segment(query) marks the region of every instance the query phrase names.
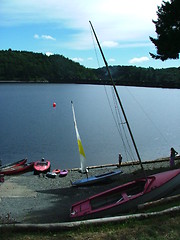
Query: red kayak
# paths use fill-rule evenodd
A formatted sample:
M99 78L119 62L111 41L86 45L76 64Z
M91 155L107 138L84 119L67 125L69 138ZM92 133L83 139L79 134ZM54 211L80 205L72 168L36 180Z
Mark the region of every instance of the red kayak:
M24 159L11 163L6 164L1 166L0 168L0 172L7 168L19 166L25 164L27 161L27 159Z
M0 171L0 174L9 175L21 174L26 172L33 171L33 168L34 162L30 162L32 163L26 164L27 163L16 166L13 166L5 168L4 169Z
M61 170L59 169L55 169L51 172L58 174L59 174Z
M43 158L41 161L36 161L34 164L34 174L37 174L50 172L50 168L51 166L50 161L46 160L46 162Z

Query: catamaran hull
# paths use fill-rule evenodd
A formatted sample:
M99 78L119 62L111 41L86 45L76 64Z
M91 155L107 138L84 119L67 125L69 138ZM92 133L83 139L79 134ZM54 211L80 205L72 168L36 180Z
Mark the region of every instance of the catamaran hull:
M158 183L159 179L158 178L158 174L154 175L156 178L152 180L147 184L145 182L145 187L143 191L131 196L129 196L123 192L126 188L128 193L128 184L131 186L137 181L134 181L127 184L119 186L120 191L118 192L118 187L104 192L91 197L90 198L73 205L71 209L71 213L70 217L73 219L80 220L94 218L98 218L118 215L127 213L132 212L136 210L138 205L147 202L159 199L173 194L173 192L180 192L180 169L178 170L172 170L173 173L175 173L173 177L168 179L167 181L161 181ZM123 200L124 193L126 195ZM118 194L120 197L118 201ZM157 185L156 183L157 180Z
M80 187L81 186L87 186L91 185L105 182L110 181L116 180L122 172L121 170L117 171L114 171L106 173L100 175L94 176L87 178L83 178L85 179L78 180L72 183L72 186Z

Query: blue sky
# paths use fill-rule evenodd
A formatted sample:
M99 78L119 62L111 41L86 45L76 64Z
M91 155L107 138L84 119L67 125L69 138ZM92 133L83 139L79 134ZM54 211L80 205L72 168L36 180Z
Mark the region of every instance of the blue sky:
M159 60L155 60L150 57L149 52L156 53L155 47L150 41L149 36L156 37L155 30L155 26L152 22L152 19L157 20L156 16L157 6L161 6L163 0L68 0L0 0L0 50L7 50L10 48L13 50L23 50L37 52L49 55L52 54L59 54L78 62L86 67L95 68L104 66L103 62L99 53L97 46L94 49L94 43L92 38L92 34L90 29L89 20L91 21L97 34L106 58L109 65L131 65L139 67L168 68L166 67L179 67L179 60L168 60L163 62Z

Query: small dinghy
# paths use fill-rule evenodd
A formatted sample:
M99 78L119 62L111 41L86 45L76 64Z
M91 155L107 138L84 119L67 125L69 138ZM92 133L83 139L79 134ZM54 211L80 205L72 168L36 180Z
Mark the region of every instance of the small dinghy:
M68 170L64 169L65 170L61 170L59 176L59 177L63 177L67 176L68 172Z
M60 171L60 169L55 169L51 172L58 174L60 174L61 169Z
M57 174L53 172L47 172L46 175L46 177L51 178L56 178Z
M46 160L46 162L43 157L41 161L36 161L34 164L34 172L35 176L37 174L50 172L50 168L51 166L50 161Z

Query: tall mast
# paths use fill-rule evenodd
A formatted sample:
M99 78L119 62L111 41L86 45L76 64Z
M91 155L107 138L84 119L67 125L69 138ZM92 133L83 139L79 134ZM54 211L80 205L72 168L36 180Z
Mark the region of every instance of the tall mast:
M144 172L144 169L142 163L141 158L136 145L131 129L125 112L120 98L118 93L114 82L110 72L108 64L106 60L103 52L98 39L92 24L90 20L89 22L91 27L96 40L100 51L105 64L108 72L109 77L111 80L114 90L120 106L125 120L127 125L127 127L129 131L130 136L134 146L136 153L142 169Z

